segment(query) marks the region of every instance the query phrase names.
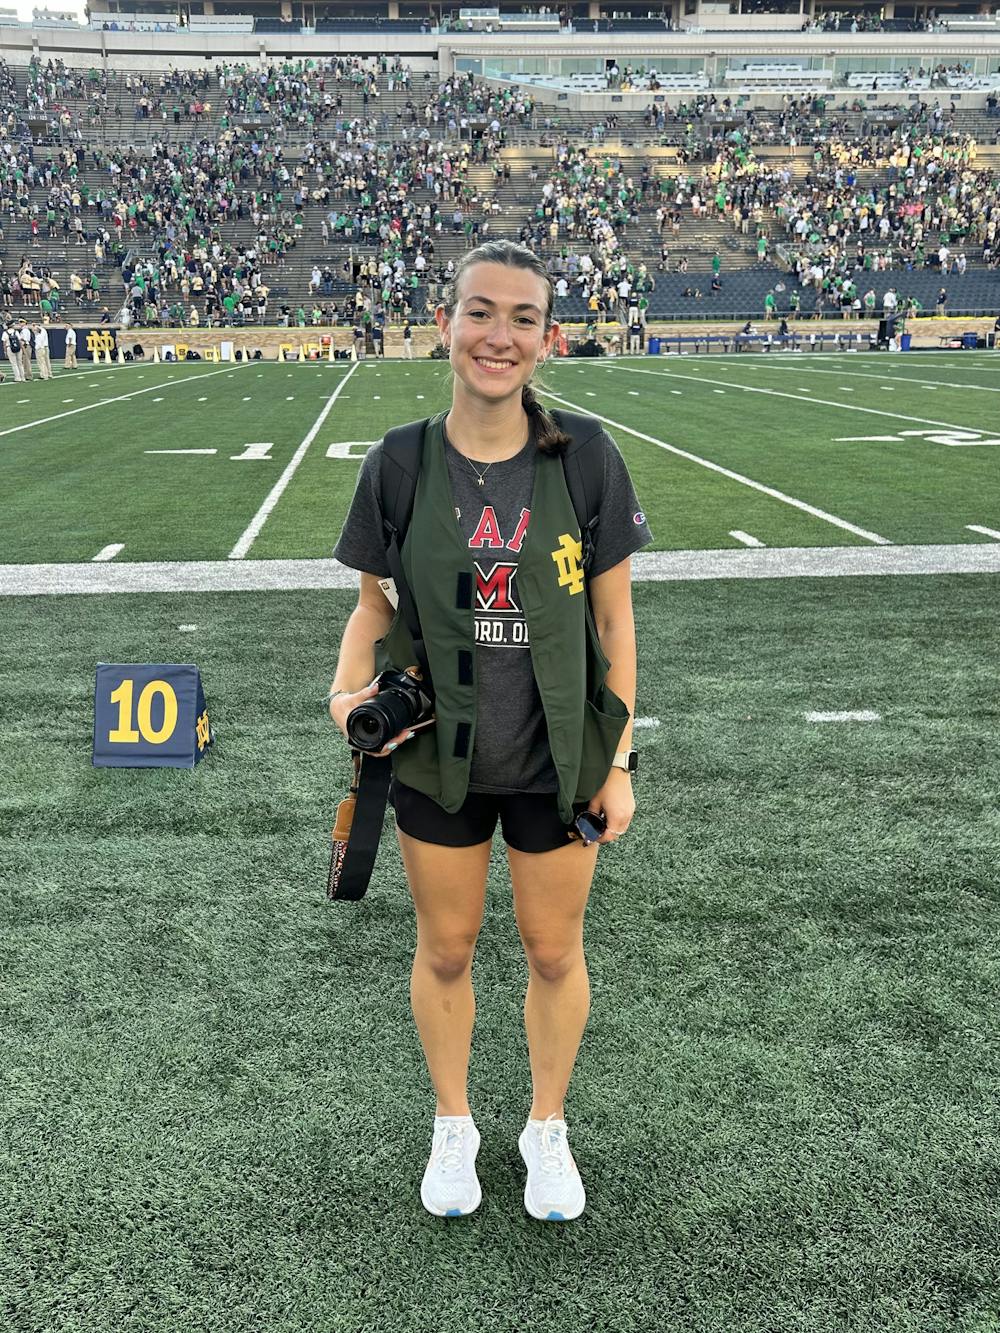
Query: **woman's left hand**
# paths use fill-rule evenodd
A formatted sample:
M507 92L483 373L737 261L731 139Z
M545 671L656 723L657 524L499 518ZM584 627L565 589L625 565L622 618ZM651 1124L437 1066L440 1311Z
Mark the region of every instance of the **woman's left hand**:
M621 769L612 767L605 783L589 802L588 809L602 812L607 822L607 831L597 840L598 846L615 842L628 830L635 810L635 801L630 774Z

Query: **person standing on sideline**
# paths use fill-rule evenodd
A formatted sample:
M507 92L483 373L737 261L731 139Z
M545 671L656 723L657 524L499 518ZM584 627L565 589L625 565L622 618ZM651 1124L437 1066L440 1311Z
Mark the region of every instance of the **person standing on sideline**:
M437 1102L430 1156L421 1184L421 1202L435 1216L463 1216L478 1208L482 1191L474 1166L481 1138L468 1102L468 1071L475 1010L471 968L483 914L493 835L499 818L507 848L514 912L530 975L524 1007L533 1099L518 1146L527 1169L524 1206L538 1220L567 1221L583 1213L587 1196L569 1145L564 1102L589 1013L590 993L584 946L584 917L600 844L612 844L627 832L634 810L631 739L636 683L636 642L631 600L631 555L652 539L620 452L595 418L581 419L603 482L592 558L586 566L562 456L577 446L536 398L530 380L557 345L553 283L543 260L523 246L497 239L463 255L434 315L453 375L451 408L426 424L416 497L401 555L437 689L433 727L399 732L380 754L392 758L391 801L418 929L409 995ZM347 715L378 692L376 669L405 668L416 660L405 617L395 614L378 581L389 577L381 508L382 444L369 449L334 556L360 573L360 597L344 632L330 698L330 715L346 736Z
M34 325L35 352L40 378L49 381L52 377L47 328L40 322Z
M65 325L66 331L66 336L64 360L64 369L69 370L77 368L76 348L77 340L76 330L68 323Z
M406 319L403 324L402 332L403 342L403 355L404 359L413 360L412 337L412 326L410 320Z
M33 379L31 365L32 341L31 329L22 318L19 322L18 336L20 341L20 354L22 373L22 378L25 382L29 382Z
M20 358L20 341L16 330L12 327L5 326L0 337L0 350L9 362L12 370L14 382L23 382L23 375Z

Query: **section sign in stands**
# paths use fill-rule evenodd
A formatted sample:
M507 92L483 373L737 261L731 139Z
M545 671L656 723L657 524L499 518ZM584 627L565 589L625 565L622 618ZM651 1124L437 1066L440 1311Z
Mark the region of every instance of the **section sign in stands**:
M96 672L93 760L94 766L125 767L174 767L193 768L213 741L199 669L190 664L98 664Z

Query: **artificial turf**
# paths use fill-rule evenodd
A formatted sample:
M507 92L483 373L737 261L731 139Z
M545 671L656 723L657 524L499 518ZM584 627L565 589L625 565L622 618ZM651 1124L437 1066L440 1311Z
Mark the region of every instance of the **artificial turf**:
M586 1330L698 1333L991 1333L998 1328L997 926L1000 834L995 580L988 575L638 584L639 713L660 723L639 733L638 816L623 843L602 853L586 924L593 1008L566 1109L590 1202L581 1220L561 1227L527 1217L516 1140L530 1101L521 1004L526 977L498 842L474 974L479 1004L471 1074L485 1201L475 1217L445 1222L424 1214L417 1192L430 1141L433 1099L407 1005L413 914L389 828L369 895L357 906L323 899L329 823L347 778L346 756L322 705L351 596L341 592L24 598L0 601L0 713L7 779L0 794L2 1024L0 1324L18 1333L275 1333ZM97 661L196 661L203 675L217 746L195 771L92 769L92 678ZM805 710L876 709L880 723L807 724Z

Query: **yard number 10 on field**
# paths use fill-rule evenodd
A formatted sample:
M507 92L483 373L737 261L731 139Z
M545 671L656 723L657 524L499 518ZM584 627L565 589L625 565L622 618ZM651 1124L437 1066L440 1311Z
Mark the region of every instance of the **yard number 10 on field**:
M96 671L93 765L115 767L195 767L213 741L199 669L193 664L99 664Z

